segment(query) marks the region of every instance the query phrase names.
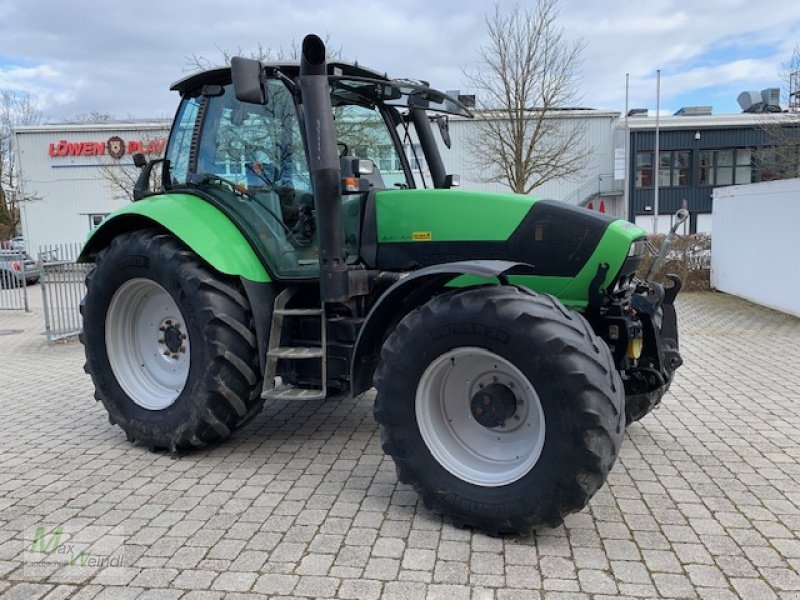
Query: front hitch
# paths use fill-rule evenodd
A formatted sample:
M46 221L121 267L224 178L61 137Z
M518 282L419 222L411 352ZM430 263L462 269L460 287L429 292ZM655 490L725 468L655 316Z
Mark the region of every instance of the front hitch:
M666 277L672 282L672 286L665 288L660 284L650 281L640 283L635 294L631 298L631 305L642 325L643 337L643 353L638 365L629 370L628 374L636 381L637 393L646 393L664 386L671 381L674 370L681 366L683 362L679 352L677 318L673 302L682 286L681 279L676 275L671 274Z
M674 214L674 222L671 228L665 237L664 241L659 252L647 272L645 279L649 281L653 279L660 269L667 256L670 247L679 227L689 218L690 214L687 209L681 208Z

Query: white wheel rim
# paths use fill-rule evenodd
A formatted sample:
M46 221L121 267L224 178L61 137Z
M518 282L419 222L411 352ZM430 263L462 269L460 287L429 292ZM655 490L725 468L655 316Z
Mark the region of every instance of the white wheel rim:
M106 315L105 337L107 353L112 371L122 389L138 406L150 410L162 410L173 404L183 390L187 380L190 363L190 351L188 334L184 319L173 298L163 287L151 280L143 278L135 278L124 283L114 294Z
M484 349L475 347L461 347L441 355L428 366L418 383L415 401L416 419L422 438L431 453L441 466L461 480L484 487L495 487L510 484L526 475L539 460L545 439L545 420L540 400L533 386L517 367L506 359ZM494 384L504 385L512 392L517 405L513 413L501 426L489 427L478 422L473 411L473 399L487 386Z

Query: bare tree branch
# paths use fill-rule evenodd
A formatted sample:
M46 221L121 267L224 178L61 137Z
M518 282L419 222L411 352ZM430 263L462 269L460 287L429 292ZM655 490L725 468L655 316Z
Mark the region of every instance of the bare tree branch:
M517 6L506 13L497 4L486 20L489 43L479 50L480 64L475 70L464 72L468 85L476 91L478 109L476 134L467 142L483 181L505 184L515 192L525 194L551 180L572 176L581 171L590 152L583 141L585 130L584 121L563 115L562 109L575 105L578 98L577 82L584 40L571 41L564 39L563 30L557 26L557 0L537 0L535 7L523 9Z
M229 65L233 56L242 56L263 61L300 60L300 45L294 40L291 44L287 49L282 46L275 48L264 47L260 42L257 47L248 50L238 47L234 50L217 46L216 48L218 55L215 59L201 55L191 54L185 58L186 71L195 71L227 66ZM324 40L328 54L328 58L342 58L342 47L333 50L330 41L330 35L326 34Z
M19 203L27 199L22 192L22 187L16 169L16 147L14 137L14 129L19 126L37 124L41 122L42 114L38 107L37 101L28 92L19 92L11 90L0 90L0 239L6 239L14 235L19 224L20 214Z
M755 150L752 164L758 175L758 181L792 178L800 176L800 103L800 90L796 88L800 83L800 43L795 45L792 56L781 65L782 97L788 105L787 111L779 114L766 113L763 117L760 127L766 134L768 147Z
M124 164L105 156L105 160L100 168L101 176L111 191L112 199L134 201L134 186L138 179L140 173L139 169L129 164ZM165 138L165 132L149 132L141 135L137 141L141 141L144 148L157 145L152 143ZM149 185L151 190L159 190L161 183L161 163L152 168ZM148 155L148 159L163 158L164 144L158 144L162 149L161 153ZM169 122L165 120L164 125L168 128Z

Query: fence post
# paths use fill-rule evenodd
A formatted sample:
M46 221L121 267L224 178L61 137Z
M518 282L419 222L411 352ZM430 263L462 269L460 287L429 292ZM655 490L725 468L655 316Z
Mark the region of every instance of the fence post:
M20 261L21 265L22 281L22 293L24 309L25 312L30 312L27 291L27 283L26 268L25 264L26 260L27 252L22 252Z
M51 343L52 328L50 321L49 306L47 290L47 271L45 267L45 262L44 257L48 254L48 250L46 248L43 252L40 245L37 256L41 266L40 285L42 291L43 309L45 324L45 333L47 342Z

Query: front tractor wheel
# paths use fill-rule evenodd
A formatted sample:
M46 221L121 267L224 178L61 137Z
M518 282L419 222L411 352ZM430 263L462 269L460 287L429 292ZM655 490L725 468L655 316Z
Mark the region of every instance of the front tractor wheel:
M96 257L96 266L87 277L87 292L81 307L84 322L81 340L85 347L87 370L96 387L95 397L104 404L111 422L120 425L131 441L138 441L149 447L176 450L207 445L224 439L258 412L262 405L255 335L249 304L237 281L212 271L172 236L153 230L145 230L121 235Z
M582 509L605 481L619 451L624 431L624 390L608 348L593 332L582 316L569 310L551 296L536 296L514 288L497 286L450 292L437 297L404 317L385 342L374 381L378 390L374 414L381 427L384 450L394 458L400 480L415 486L427 505L450 516L456 523L478 527L493 533L527 533L539 525L558 526L567 514Z

